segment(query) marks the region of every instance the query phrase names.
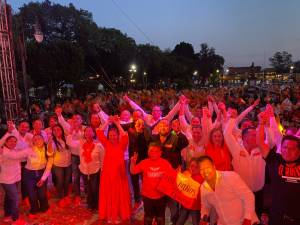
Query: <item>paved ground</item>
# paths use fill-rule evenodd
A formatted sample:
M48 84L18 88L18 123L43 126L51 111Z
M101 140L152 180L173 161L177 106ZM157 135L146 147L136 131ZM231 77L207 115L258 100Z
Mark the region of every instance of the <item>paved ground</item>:
M50 206L50 212L38 215L36 219L29 219L27 215L30 207L23 205L20 206L20 211L21 217L28 222L28 225L103 225L108 223L98 220L98 212L92 212L86 209L85 201L83 198L82 204L78 206L71 205L65 208L61 208L57 206L57 199L52 197L49 202ZM133 216L133 220L126 223L121 224L128 225L130 224L135 225L143 225L143 207ZM1 187L0 189L0 225L8 225L11 223L3 223L3 191ZM166 216L167 224L169 224L169 212L167 209ZM189 220L186 224L192 224Z

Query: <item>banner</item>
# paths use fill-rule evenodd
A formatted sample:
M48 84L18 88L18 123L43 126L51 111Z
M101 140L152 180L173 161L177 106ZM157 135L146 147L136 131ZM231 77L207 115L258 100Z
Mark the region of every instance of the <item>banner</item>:
M169 172L164 174L158 186L158 190L167 195L181 204L186 208L191 209L200 209L200 199L199 194L200 184L192 179L191 177L175 171L176 170L172 170Z

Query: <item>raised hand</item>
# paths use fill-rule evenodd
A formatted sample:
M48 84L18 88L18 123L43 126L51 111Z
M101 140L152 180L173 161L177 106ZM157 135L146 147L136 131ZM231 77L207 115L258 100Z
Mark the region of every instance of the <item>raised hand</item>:
M237 118L238 114L236 109L232 109L232 108L228 110L228 114L229 118Z
M267 123L269 119L268 114L265 110L264 112L262 112L258 114L258 119L260 124L266 124Z
M205 117L210 118L211 116L211 114L208 108L207 107L203 107L202 109L203 117Z
M114 121L114 116L109 116L108 118L108 122L111 123L115 122Z
M10 133L15 129L15 125L14 125L13 121L7 121L8 132Z
M274 112L273 108L271 104L267 104L266 106L266 110L264 110L268 113L269 117L273 117L274 116Z
M126 94L125 96L124 94L123 99L125 102L129 102L130 100L130 99Z
M99 113L101 111L101 107L100 107L99 103L94 103L92 109L95 113Z
M55 109L55 113L57 116L61 116L62 114L62 108L60 107L56 107Z
M252 105L254 107L256 107L260 102L260 98L259 98L257 99L256 99Z
M113 118L113 122L116 124L120 124L120 117L118 115L114 115Z
M223 112L224 111L226 110L226 107L224 103L223 102L219 102L218 105L219 110Z
M211 95L208 95L207 97L207 101L210 102L215 102L215 98Z
M188 99L183 95L182 94L179 98L180 104L185 104L186 103L186 99Z

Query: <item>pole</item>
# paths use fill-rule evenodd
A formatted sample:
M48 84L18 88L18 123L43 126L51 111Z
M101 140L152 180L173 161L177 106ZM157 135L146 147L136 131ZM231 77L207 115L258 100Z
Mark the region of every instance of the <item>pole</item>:
M26 54L24 34L23 26L22 25L21 32L19 38L20 58L21 56L22 72L23 80L24 92L26 108L26 110L28 117L30 116L30 103L29 99L28 82L28 78L26 66ZM29 119L31 118L27 118Z

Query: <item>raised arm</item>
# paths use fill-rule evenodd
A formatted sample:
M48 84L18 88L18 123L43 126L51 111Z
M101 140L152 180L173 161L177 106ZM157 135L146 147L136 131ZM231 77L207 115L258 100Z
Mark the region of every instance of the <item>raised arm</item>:
M137 104L126 95L123 97L124 101L125 101L130 105L132 109L136 110L140 110L142 112L143 116L144 119L148 118L150 115L148 114Z
M191 121L193 117L193 115L189 108L189 105L187 104L184 111L186 117L189 122L191 122Z
M181 104L179 100L176 104L169 112L164 118L165 119L169 121L170 122L178 112L180 108Z
M248 114L259 104L260 100L258 99L256 100L255 100L253 104L246 109L240 114L238 116L236 120L236 125L238 125L247 115Z
M207 107L203 107L202 112L203 110L203 115L201 119L202 129L203 136L202 134L202 136L204 145L208 145L207 144L209 140L209 134L212 128L212 124L211 115L209 109Z
M6 133L1 137L0 142L0 147L4 145L6 140L9 136L15 136L17 139L19 135L19 133L15 127L14 123L12 121L8 121L7 123L7 127L8 129Z
M277 123L273 109L273 107L272 106L268 104L266 107L266 112L268 113L270 122L270 130L273 134L274 140L274 144L275 142L276 146L280 146L282 138L283 137L281 131L280 133L279 127Z
M266 144L264 139L265 135L264 136L265 124L267 123L268 117L266 114L266 112L262 112L258 115L259 123L257 129L257 131L256 140L259 148L262 154L263 158L266 158L268 155L270 151L270 149L268 145Z
M103 111L99 103L98 104L97 102L93 104L92 107L92 112L97 114L99 117L101 121L101 125L102 124L106 123L104 122L107 121L109 116Z
M62 115L62 108L59 107L55 109L55 112L57 116L59 124L62 126L66 134L69 134L71 130L71 125L66 121Z
M239 154L241 149L241 147L239 143L237 141L233 134L233 130L236 125L236 110L231 110L227 113L229 114L229 119L226 125L225 126L223 134L224 135L224 139L232 155L235 156Z
M188 129L190 125L187 122L185 116L185 108L188 106L185 104L181 104L180 110L179 113L179 118L181 129L184 132L186 132Z

